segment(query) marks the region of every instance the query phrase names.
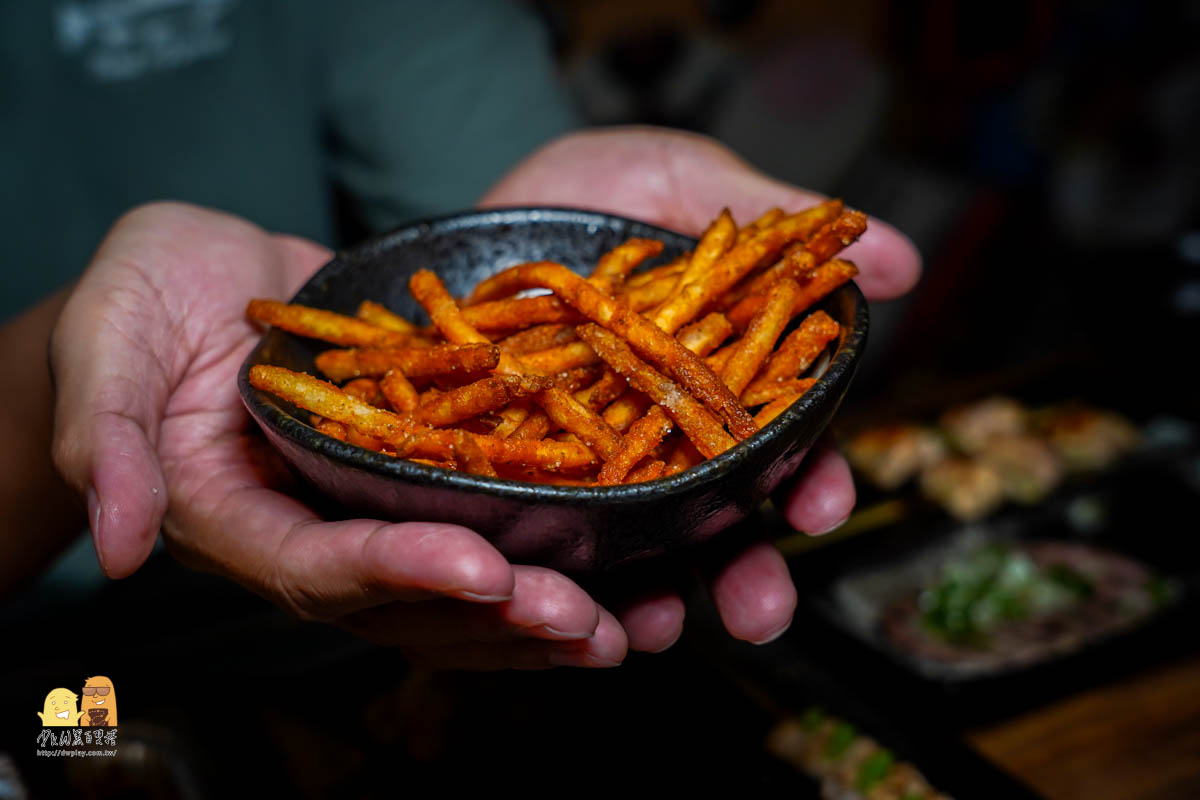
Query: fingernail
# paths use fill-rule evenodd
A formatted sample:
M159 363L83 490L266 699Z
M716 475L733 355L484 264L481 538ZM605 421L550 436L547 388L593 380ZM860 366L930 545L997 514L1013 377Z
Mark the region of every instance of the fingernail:
M610 668L619 666L620 662L604 659L582 650L559 650L550 653L549 660L552 665L589 668Z
M512 600L512 595L488 595L462 590L455 590L448 593L456 597L473 602L488 603L497 603L506 602Z
M570 641L587 639L591 638L594 634L593 632L571 632L559 630L548 625L543 624L526 627L525 630L536 630L545 632L551 638Z
M792 619L789 619L786 624L759 640L750 640L750 643L756 645L764 645L774 641L782 636L790 627L792 623Z
M824 529L813 531L805 531L806 534L812 536L821 536L830 533L844 525L848 520L850 515L847 515Z
M86 493L89 524L98 561L103 571L105 569L101 535L101 528L102 510L98 496L94 486L89 486Z

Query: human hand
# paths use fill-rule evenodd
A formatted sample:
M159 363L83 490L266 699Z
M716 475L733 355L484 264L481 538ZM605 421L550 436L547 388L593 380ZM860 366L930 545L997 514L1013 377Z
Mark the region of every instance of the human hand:
M658 128L615 128L566 135L542 148L513 169L481 200L484 206L557 205L590 208L640 219L696 236L727 205L738 220L750 220L774 205L790 211L819 203L824 197L769 179L712 139ZM798 597L780 553L767 542L755 542L726 562L711 567L709 591L728 631L736 637L754 642L768 642L789 626ZM838 526L849 516L856 498L848 464L825 442L809 454L800 474L777 493L780 508L793 527L816 535ZM920 272L920 257L909 240L885 223L872 219L865 235L844 254L861 269L856 281L868 299L888 299L904 294L915 284ZM619 614L634 649L657 651L670 645L682 630L683 602L675 593L664 592L633 601Z
M114 226L61 314L50 344L56 388L54 459L63 477L87 500L89 522L102 569L113 578L129 575L148 557L160 528L171 552L184 563L229 577L301 618L335 623L375 642L400 646L411 658L440 666L474 668L616 665L626 656L627 638L618 621L571 581L551 570L511 564L480 535L457 525L416 522L393 524L372 520L325 521L292 494L291 474L250 421L235 387L238 367L261 334L243 315L249 297L289 297L330 255L321 247L295 238L270 235L232 216L180 204L156 204L132 211Z

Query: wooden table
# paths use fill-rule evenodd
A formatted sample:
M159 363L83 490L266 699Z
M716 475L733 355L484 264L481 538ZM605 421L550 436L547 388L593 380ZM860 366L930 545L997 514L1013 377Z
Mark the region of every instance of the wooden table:
M1200 797L1200 655L1152 669L1105 687L1081 693L1003 723L968 733L968 742L978 751L1052 800L1179 800Z

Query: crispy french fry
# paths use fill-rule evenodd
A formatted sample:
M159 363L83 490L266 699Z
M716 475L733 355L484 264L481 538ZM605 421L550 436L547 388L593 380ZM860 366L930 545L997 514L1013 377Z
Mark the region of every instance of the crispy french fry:
M632 238L601 257L588 280L600 290L610 294L623 284L630 272L643 262L660 254L663 248L662 241L639 238Z
M616 431L623 434L630 428L635 421L644 415L653 401L641 391L631 388L626 391L604 410L603 417L608 424Z
M566 431L575 435L588 447L606 460L614 458L622 449L621 437L596 414L569 394L556 389L549 389L538 394L536 399L552 422Z
M817 357L840 332L840 325L823 311L818 310L805 318L797 329L787 336L749 385L746 392L762 390L771 384L795 378L810 367ZM746 402L743 393L743 405L753 405Z
M605 370L602 376L588 387L575 391L574 396L584 407L598 413L626 388L627 383L623 377L611 370ZM543 410L532 414L510 435L514 438L523 439L541 439L553 432L555 426ZM617 433L622 432L614 428Z
M798 397L810 388L816 383L816 378L801 378L769 383L757 388L749 387L742 395L743 402L748 408L772 402L778 398L790 395Z
M520 362L527 372L545 375L552 375L575 368L598 363L600 359L587 344L579 341L575 341L563 345L521 355Z
M459 430L454 432L456 434L452 446L458 468L468 473L493 477L497 477L497 473L482 447L474 436L464 431Z
M714 312L680 330L676 337L684 347L701 357L707 356L721 344L733 331L732 325L724 315Z
M266 299L252 299L247 306L247 316L254 320L280 328L299 335L319 339L343 346L385 347L406 347L413 341L412 335L397 332L351 317L320 309Z
M764 292L780 280L786 278L800 280L818 266L826 262L859 238L868 226L866 214L853 210L843 212L838 218L820 229L804 244L788 251L780 261L748 282L745 287L737 287L728 294L724 307L730 307L743 297Z
M405 375L400 370L389 370L379 381L380 388L392 409L400 413L407 413L416 409L420 404L419 396L415 388Z
M386 407L387 401L377 381L371 378L359 378L348 382L341 387L343 392L378 407Z
M669 475L684 471L702 462L704 457L690 440L685 437L675 443L667 456L665 474Z
M735 441L705 407L688 392L638 358L624 341L610 331L594 324L587 324L579 327L577 331L581 338L589 342L605 361L628 380L633 387L646 394L663 408L706 456L713 457L732 447Z
M602 485L614 485L622 482L631 469L654 449L671 430L674 425L660 406L655 405L650 407L645 416L635 422L622 440L622 446L615 456L606 461L597 478L597 482Z
M368 300L363 300L357 311L357 318L386 329L406 334L418 334L418 328L408 320L378 303Z
M793 308L793 316L799 314L859 273L853 262L837 259L833 259L818 267L798 281L802 291ZM761 293L747 296L736 304L726 315L737 331L745 330L750 320L766 301L766 295Z
M399 454L444 461L453 459L456 432L420 427L398 415L372 406L348 395L325 381L279 367L256 365L250 371L250 382L255 388L270 392L295 405L393 445ZM471 434L491 463L520 464L552 471L588 468L598 463L595 454L583 444L546 441L517 441Z
M453 373L475 373L495 368L500 362L502 354L497 346L489 344L457 345L450 344L423 348L365 349L332 350L323 352L316 357L316 366L330 379L340 381L363 376L381 376L396 369L410 378Z
M605 372L605 367L600 363L592 365L578 367L558 373L553 379L556 386L564 391L573 393L592 385L602 377Z
M653 460L637 467L629 472L624 481L625 483L630 484L644 482L656 479L663 476L665 469L665 463L660 460Z
M508 333L536 325L557 323L578 324L581 320L580 315L553 295L540 295L534 297L512 298L479 304L461 309L462 317L480 332L493 333L501 332Z
M382 452L385 446L383 442L377 438L361 433L352 427L347 428L346 442L375 452Z
M550 289L566 302L591 319L625 337L640 354L667 369L698 399L726 421L734 435L743 438L752 435L753 422L737 399L700 359L667 334L625 304L605 295L562 265L549 262L535 262L506 270L509 276L506 285L524 288L539 286Z
M678 275L685 269L688 261L687 257L680 256L665 264L640 272L635 273L628 276L622 288L626 290L643 286L659 279Z
M326 435L341 441L347 441L347 427L341 423L326 419L321 419L315 426L317 430Z
M791 320L791 310L802 289L791 279L784 279L770 289L767 302L751 321L744 336L733 347L733 351L721 373L721 377L732 392L739 396L764 363L782 332Z
M497 346L503 351L515 356L519 356L567 344L575 339L574 326L561 323L550 323L529 328L513 334L497 342Z
M795 400L799 399L800 394L790 394L779 397L762 408L755 416L755 421L760 429L767 426L767 425L786 410Z
M735 244L743 242L758 232L775 224L781 220L786 215L782 208L775 207L770 209L748 225L738 230Z
M434 427L445 427L466 419L501 408L514 399L544 390L551 385L550 379L539 376L495 375L442 393L429 402L419 406L413 416L416 422Z
M729 211L726 207L705 231L692 254L684 271L678 278L671 296L676 294L685 286L706 276L717 261L733 246L738 231ZM660 315L664 313L661 309L654 314L655 323L672 334L681 326L671 327L672 320L667 320L665 325ZM671 303L669 298L666 303Z

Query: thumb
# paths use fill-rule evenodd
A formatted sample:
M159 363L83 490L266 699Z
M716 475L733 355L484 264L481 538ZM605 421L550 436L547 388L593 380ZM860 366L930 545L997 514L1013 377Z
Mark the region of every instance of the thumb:
M158 431L173 384L170 354L178 359L186 349L143 271L104 252L121 234L118 225L63 309L51 338L50 358L56 393L52 451L56 467L68 484L86 498L91 531L101 569L111 578L127 577L145 561L154 546L167 503L166 485L156 451Z

